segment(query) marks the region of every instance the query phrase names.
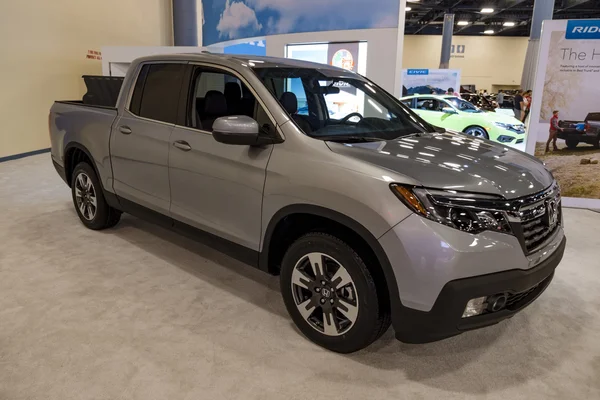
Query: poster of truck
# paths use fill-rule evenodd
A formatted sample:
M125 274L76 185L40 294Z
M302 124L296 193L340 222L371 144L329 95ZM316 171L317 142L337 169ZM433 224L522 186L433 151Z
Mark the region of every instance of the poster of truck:
M563 197L582 199L600 199L600 93L597 89L600 75L600 20L571 20L567 21L545 21L543 31L537 77L533 93L533 100L527 150L546 163L547 168L552 171L560 185ZM575 201L572 205L590 206L587 202Z

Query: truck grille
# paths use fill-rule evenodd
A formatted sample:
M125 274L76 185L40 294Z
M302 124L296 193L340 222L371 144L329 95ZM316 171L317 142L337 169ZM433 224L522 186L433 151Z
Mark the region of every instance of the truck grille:
M528 251L532 251L545 242L559 227L560 223L558 223L553 227L548 226L544 220L546 216L542 216L522 224L522 230L525 242L525 245Z
M519 293L509 294L507 297L506 308L510 310L512 310L516 308L518 308L519 303L527 298L538 288L539 284L525 291Z
M561 224L562 216L560 194L557 187L553 187L542 194L533 196L529 199L524 199L523 204L519 213L521 224L522 243L527 253L531 253L544 245L546 241L550 239L559 228Z

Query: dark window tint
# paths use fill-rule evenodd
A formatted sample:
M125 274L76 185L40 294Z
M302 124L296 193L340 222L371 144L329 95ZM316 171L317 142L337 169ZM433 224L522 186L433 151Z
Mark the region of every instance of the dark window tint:
M148 65L144 65L141 70L135 85L134 90L129 109L133 114L139 115L142 96L143 94L143 90L147 74L150 66Z
M181 82L184 71L184 65L180 64L151 64L143 67L135 87L130 108L131 112L142 117L169 123L175 123L177 114L179 95L181 87Z

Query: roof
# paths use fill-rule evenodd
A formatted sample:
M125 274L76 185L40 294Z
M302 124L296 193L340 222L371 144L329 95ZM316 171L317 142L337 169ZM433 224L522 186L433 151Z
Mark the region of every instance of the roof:
M141 62L156 61L179 60L183 61L214 62L227 66L233 64L237 66L242 65L248 65L254 68L284 67L317 69L334 71L348 74L350 71L330 65L292 59L284 58L249 55L242 55L224 54L205 52L197 53L184 53L147 56L137 60Z

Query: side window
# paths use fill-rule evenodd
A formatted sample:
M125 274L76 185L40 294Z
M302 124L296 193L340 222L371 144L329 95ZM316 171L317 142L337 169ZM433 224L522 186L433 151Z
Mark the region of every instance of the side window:
M134 114L145 118L174 124L176 121L181 83L184 71L184 64L149 64L143 66L135 86L129 110Z
M207 67L198 67L193 71L188 102L188 110L185 124L190 127L212 132L215 120L223 116L242 115L248 116L256 120L264 134L275 134L275 128L267 114L257 101L253 94L240 79L230 73Z
M423 98L417 100L417 104L416 108L421 110L434 111L441 111L442 107L446 106L436 99L430 98Z
M412 103L412 99L408 99L400 101L406 106L410 108L413 108Z

